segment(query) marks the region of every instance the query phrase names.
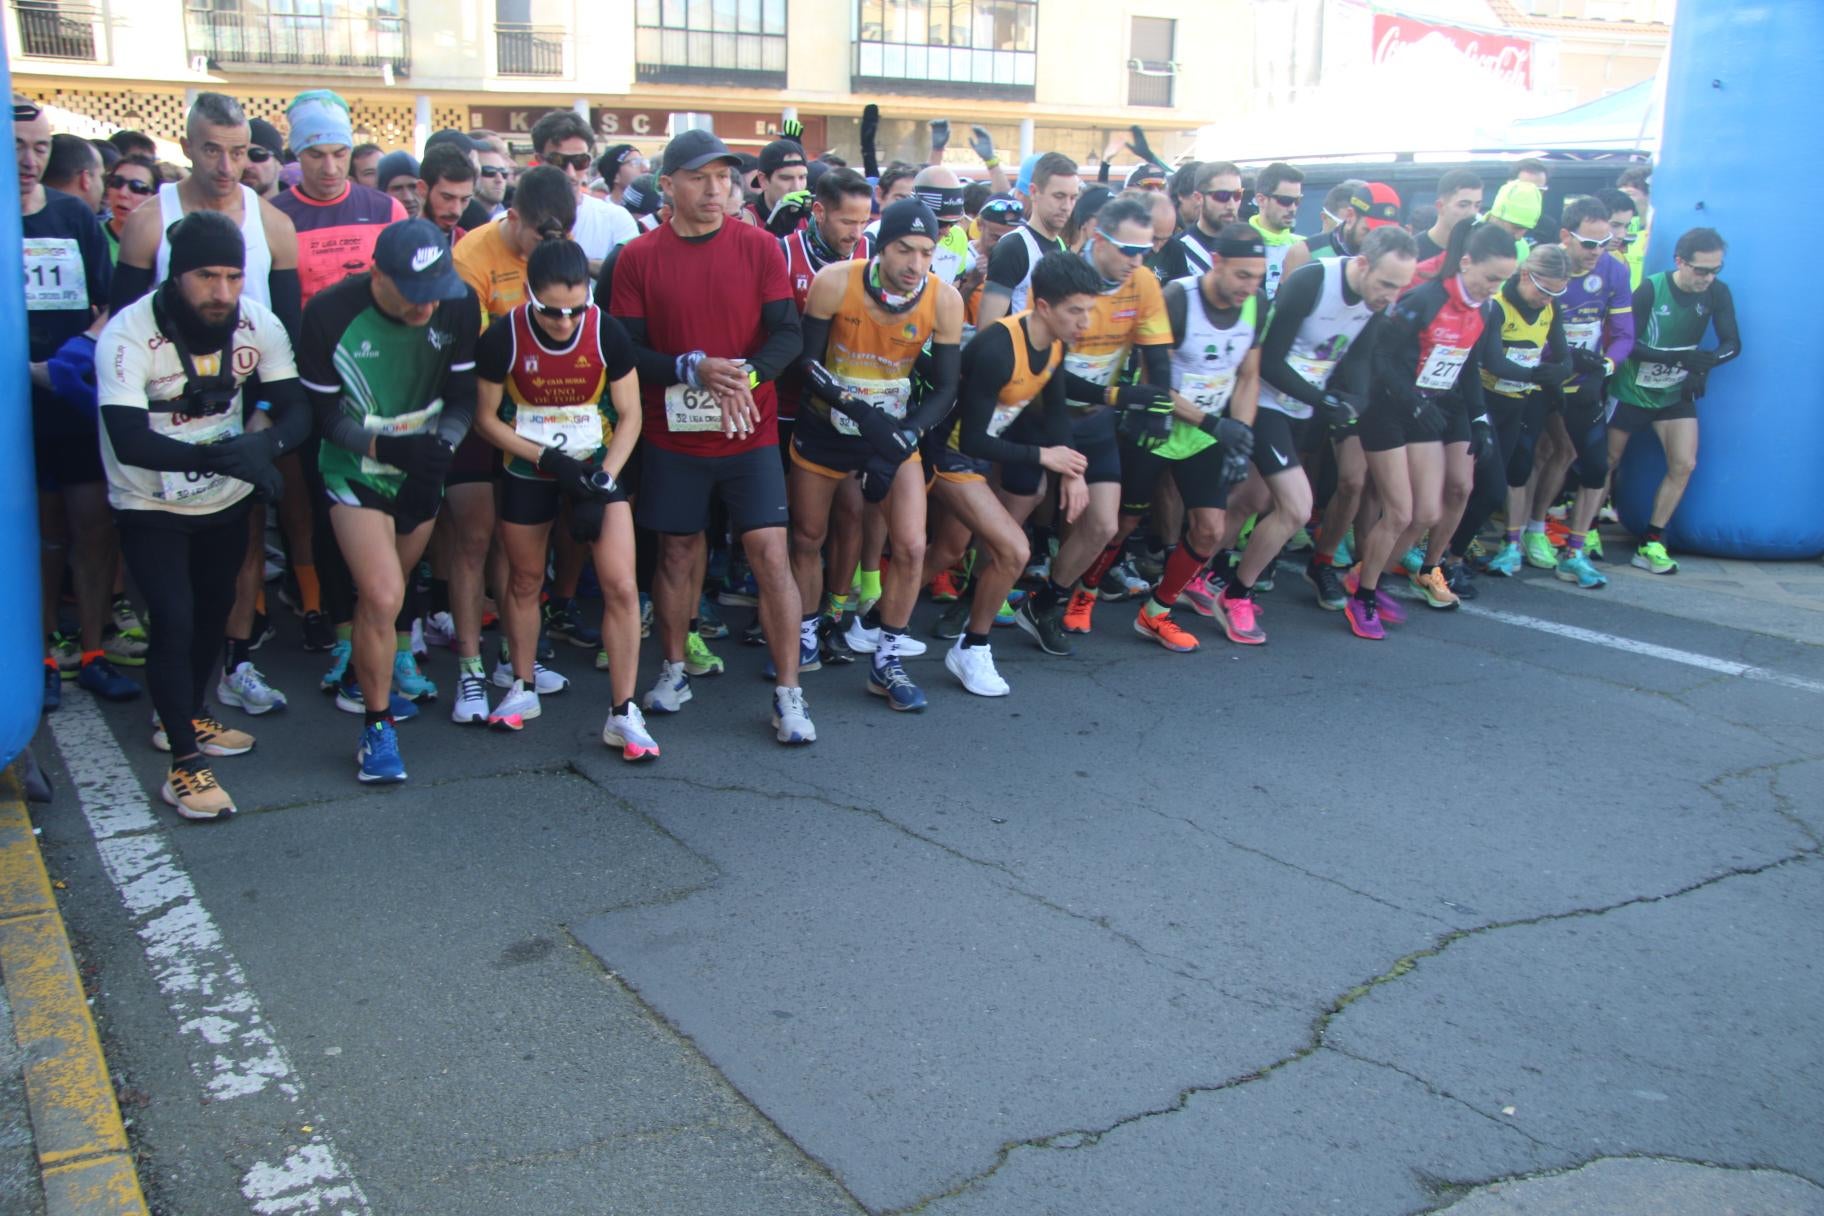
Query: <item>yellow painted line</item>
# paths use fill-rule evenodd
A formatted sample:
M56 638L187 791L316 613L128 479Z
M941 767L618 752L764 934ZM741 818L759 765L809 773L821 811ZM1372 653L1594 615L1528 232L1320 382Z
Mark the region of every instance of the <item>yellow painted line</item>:
M12 1013L15 1036L26 1059L24 1080L50 1213L76 1215L147 1212L127 1151L127 1140L100 1043L18 784L11 773L0 775L0 969Z

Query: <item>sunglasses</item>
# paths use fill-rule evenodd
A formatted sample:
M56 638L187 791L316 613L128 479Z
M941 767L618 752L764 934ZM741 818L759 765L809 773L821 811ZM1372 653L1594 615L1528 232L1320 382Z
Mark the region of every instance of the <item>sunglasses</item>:
M586 153L567 154L545 153L540 156L541 162L548 166L562 168L566 167L579 172L588 170L592 162L592 157Z
M156 188L153 183L141 181L135 178L125 178L118 175L110 175L105 182L107 188L111 190L126 190L136 195L149 196L155 193Z
M1528 277L1536 289L1548 297L1556 298L1564 295L1568 290L1568 284L1555 291L1548 288L1534 275L1529 272Z
M272 160L275 155L273 151L260 145L249 145L247 152L247 157L250 162L262 164Z
M1724 268L1722 264L1712 267L1699 266L1688 262L1683 262L1687 269L1694 275L1702 277L1714 277L1720 274Z
M1108 243L1128 258L1143 257L1153 252L1153 247L1151 243L1131 244L1115 241L1111 239Z
M1264 195L1279 205L1286 208L1296 208L1302 203L1302 196L1296 196L1280 194Z
M1220 203L1238 202L1243 199L1245 191L1240 190L1209 190L1203 192L1205 197Z
M562 307L546 305L539 301L528 285L527 296L530 310L540 316L550 319L569 319L582 316L591 305L587 303L571 307Z
M1611 236L1602 238L1588 238L1576 237L1572 238L1586 251L1596 251L1606 248L1612 243L1614 238Z
M480 176L488 178L504 178L508 176L508 170L502 167L490 166L484 166L479 169Z

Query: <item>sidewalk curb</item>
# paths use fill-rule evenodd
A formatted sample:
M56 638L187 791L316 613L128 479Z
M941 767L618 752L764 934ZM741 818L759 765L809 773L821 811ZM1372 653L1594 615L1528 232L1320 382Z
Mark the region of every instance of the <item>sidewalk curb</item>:
M0 773L0 971L12 1011L15 1037L27 1060L24 1079L48 1216L144 1215L148 1210L137 1178L107 1066L17 778L7 770Z

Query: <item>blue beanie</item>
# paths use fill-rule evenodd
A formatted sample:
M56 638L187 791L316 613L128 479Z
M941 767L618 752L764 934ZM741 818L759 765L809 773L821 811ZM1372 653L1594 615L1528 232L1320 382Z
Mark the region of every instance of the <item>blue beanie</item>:
M286 110L289 127L289 146L295 154L310 148L321 145L337 145L353 148L352 122L346 102L331 90L310 90L297 95Z

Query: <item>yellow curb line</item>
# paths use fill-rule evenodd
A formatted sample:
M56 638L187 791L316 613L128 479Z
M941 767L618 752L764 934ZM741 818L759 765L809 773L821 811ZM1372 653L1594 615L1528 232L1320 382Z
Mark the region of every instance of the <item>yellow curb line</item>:
M12 1012L15 1037L25 1057L24 1080L49 1216L145 1215L148 1211L128 1150L127 1140L105 1059L18 781L11 771L0 773L0 974Z

